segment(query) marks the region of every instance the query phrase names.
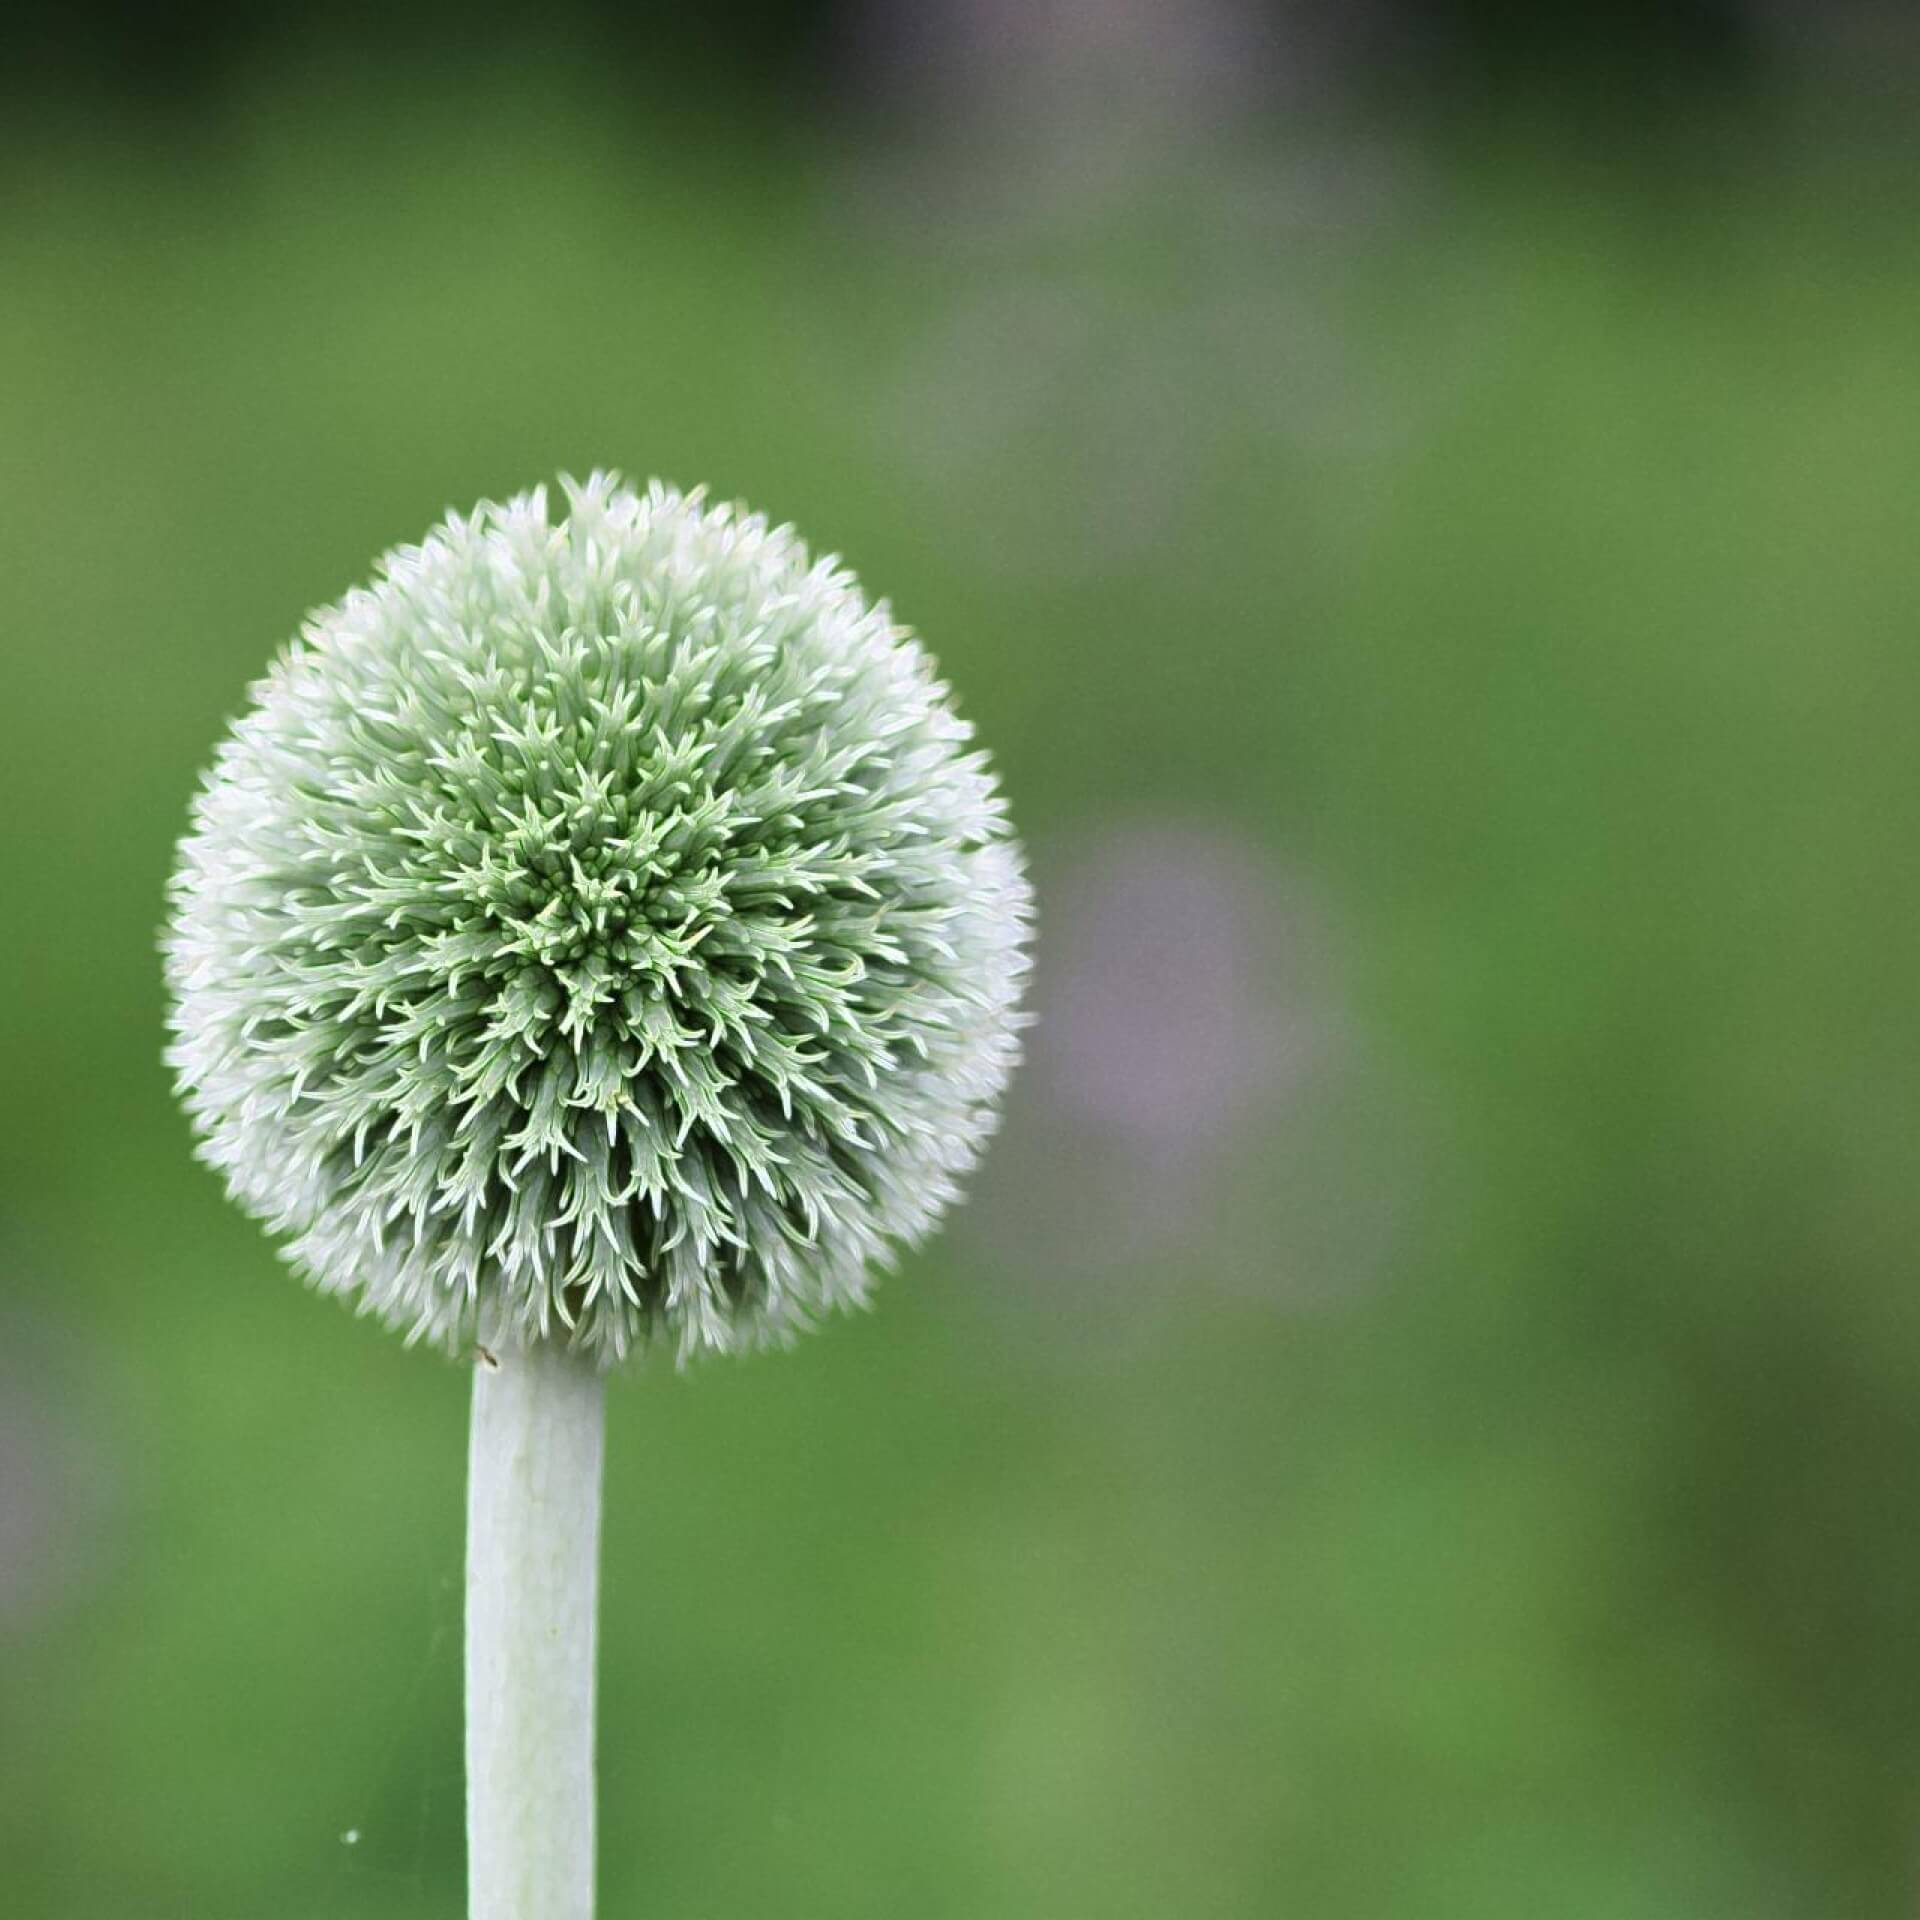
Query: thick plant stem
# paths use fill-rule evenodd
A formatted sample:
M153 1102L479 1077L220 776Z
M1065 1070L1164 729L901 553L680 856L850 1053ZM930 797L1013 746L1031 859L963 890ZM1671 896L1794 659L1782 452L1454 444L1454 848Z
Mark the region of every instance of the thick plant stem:
M604 1416L604 1380L591 1363L554 1345L480 1356L476 1364L469 1458L465 1669L469 1920L592 1920L595 1875L595 1693L597 1597Z

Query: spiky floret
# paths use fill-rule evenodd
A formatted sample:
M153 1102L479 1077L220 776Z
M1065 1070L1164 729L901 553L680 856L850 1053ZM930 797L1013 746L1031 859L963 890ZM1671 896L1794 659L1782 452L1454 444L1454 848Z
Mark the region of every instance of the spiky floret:
M928 1232L981 1148L1015 1055L1031 898L994 781L924 650L831 557L814 563L791 529L655 485L641 495L596 474L551 519L544 488L458 517L382 560L373 585L312 616L218 750L180 849L164 946L173 1002L169 1056L206 1158L311 1282L440 1345L565 1338L608 1363L662 1339L686 1353L768 1343L865 1294L870 1269Z

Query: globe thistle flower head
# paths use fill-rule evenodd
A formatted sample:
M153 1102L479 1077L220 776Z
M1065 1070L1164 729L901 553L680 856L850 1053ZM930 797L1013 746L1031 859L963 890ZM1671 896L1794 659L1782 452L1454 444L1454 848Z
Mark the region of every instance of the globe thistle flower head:
M164 947L172 998L170 1059L205 1157L313 1283L441 1346L564 1340L608 1363L663 1340L685 1354L779 1342L826 1309L862 1301L872 1269L931 1229L982 1147L1016 1054L1031 898L995 781L924 651L832 558L814 561L789 528L656 485L640 494L596 474L551 517L545 489L449 518L421 544L388 554L371 586L312 616L218 750L179 852Z

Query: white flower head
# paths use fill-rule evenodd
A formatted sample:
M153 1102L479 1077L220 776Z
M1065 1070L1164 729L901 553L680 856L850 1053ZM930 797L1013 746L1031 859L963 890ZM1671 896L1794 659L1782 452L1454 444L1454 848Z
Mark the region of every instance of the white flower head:
M863 1301L873 1268L932 1229L989 1135L1016 1052L1032 898L994 779L923 649L831 558L814 561L790 528L656 484L642 494L595 474L551 518L544 488L458 516L382 561L373 585L312 616L221 745L180 848L164 948L173 1002L169 1056L205 1157L314 1284L442 1347L565 1339L608 1365L661 1340L686 1354L780 1342L825 1310Z

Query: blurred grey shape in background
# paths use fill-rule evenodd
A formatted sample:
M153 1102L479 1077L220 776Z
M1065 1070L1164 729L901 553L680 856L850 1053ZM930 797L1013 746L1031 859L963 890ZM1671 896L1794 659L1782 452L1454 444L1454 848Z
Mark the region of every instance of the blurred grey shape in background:
M1042 846L1037 876L1043 910L1029 1067L989 1161L973 1222L1015 1323L1074 1352L1103 1349L1102 1327L1126 1334L1232 1296L1283 1311L1323 1310L1371 1292L1418 1183L1413 1116L1389 1085L1339 986L1338 940L1326 904L1309 876L1229 827L1145 820Z

